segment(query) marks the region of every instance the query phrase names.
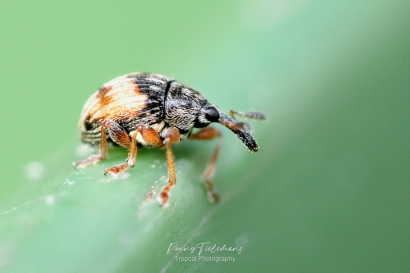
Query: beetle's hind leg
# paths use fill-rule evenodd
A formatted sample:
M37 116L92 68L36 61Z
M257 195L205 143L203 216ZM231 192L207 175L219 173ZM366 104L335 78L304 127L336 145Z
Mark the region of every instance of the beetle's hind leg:
M126 162L112 167L108 168L104 171L104 175L110 174L116 176L131 167L135 166L137 151L137 143L136 138L139 131L137 128L133 135L131 139L127 132L127 131L117 123L113 121L109 120L105 120L102 125L107 128L110 137L112 141L120 145L129 149L128 156Z
M103 125L101 127L101 135L99 149L99 154L97 155L92 155L87 158L87 159L79 161L73 162L74 167L78 168L82 168L86 167L91 164L94 164L98 162L107 158L108 144L105 129Z
M205 184L209 200L213 203L218 201L219 197L215 190L212 182L211 181L214 175L218 156L221 145L221 133L213 127L206 127L197 132L198 133L193 134L189 137L190 139L205 140L211 140L217 137L219 138L217 145L205 170L203 176L205 180Z
M125 170L130 167L134 167L135 163L137 150L137 146L136 141L137 131L131 140L126 130L117 123L111 120L107 119L102 122L101 127L100 150L99 155L93 155L84 160L72 163L76 167L85 167L91 164L94 164L98 162L107 158L108 150L108 144L106 130L112 140L112 141L124 147L129 148L129 152L128 157L126 163L121 164L108 168L104 171L104 175L109 173L113 175L117 175Z

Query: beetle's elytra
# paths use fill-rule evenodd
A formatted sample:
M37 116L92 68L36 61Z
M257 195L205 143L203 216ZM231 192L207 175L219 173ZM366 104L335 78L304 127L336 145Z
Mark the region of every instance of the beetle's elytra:
M72 164L77 167L83 167L107 158L108 142L113 142L128 149L129 153L125 163L106 169L103 174L116 175L135 165L137 150L142 146L166 148L169 178L158 199L162 206L168 205L169 194L171 189L176 183L174 163L171 145L186 139L208 140L220 138L204 174L205 181L210 201L217 201L218 197L211 182L215 170L215 166L221 143L219 130L207 126L212 123L217 122L229 128L247 147L252 152L258 151L258 144L249 132L247 123L239 122L234 118L234 114L242 116L259 119L264 119L264 115L258 112L243 113L230 111L230 115L225 114L215 105L209 102L198 92L192 88L165 76L157 74L139 73L132 73L114 79L105 84L88 99L82 111L79 123L80 138L85 142L93 144L99 144L99 154L91 156L84 160ZM201 128L197 133L192 133L193 128Z

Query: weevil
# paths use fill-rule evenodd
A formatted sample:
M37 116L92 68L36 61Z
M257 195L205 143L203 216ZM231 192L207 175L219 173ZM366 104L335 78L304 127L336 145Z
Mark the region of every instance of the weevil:
M114 79L105 84L88 99L83 108L79 122L79 131L82 141L94 145L99 145L99 153L83 160L72 163L76 167L84 167L98 162L107 158L108 150L108 143L112 142L128 149L128 157L124 163L105 169L104 175L110 174L115 176L134 166L136 162L137 150L143 146L165 148L168 168L168 183L157 198L161 206L167 206L171 189L176 183L176 173L171 145L187 139L196 140L205 140L220 139L203 174L209 199L213 202L218 200L218 196L211 181L215 171L215 167L221 144L221 133L216 129L207 126L213 123L219 123L230 129L246 146L250 152L258 152L258 144L249 132L249 125L235 120L235 115L257 119L265 119L264 115L258 112L251 112L243 113L230 110L228 116L215 105L209 102L196 90L171 78L159 74L143 73L131 73ZM193 128L200 128L198 132L193 133Z

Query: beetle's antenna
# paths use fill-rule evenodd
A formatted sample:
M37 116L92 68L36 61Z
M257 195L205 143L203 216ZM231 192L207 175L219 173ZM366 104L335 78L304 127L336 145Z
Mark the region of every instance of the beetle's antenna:
M234 110L230 110L230 116L235 119L234 114L244 117L252 118L255 119L264 120L266 119L265 115L259 112L253 111L248 112L244 113L235 111Z

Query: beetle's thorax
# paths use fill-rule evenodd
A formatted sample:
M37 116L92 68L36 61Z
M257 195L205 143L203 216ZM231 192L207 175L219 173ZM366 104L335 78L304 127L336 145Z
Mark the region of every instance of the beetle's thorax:
M195 121L199 114L202 107L206 105L207 101L200 93L190 87L185 85L178 82L172 82L167 92L165 99L164 116L164 120L166 124L166 127L175 127L181 132L181 141L186 137L194 126Z

